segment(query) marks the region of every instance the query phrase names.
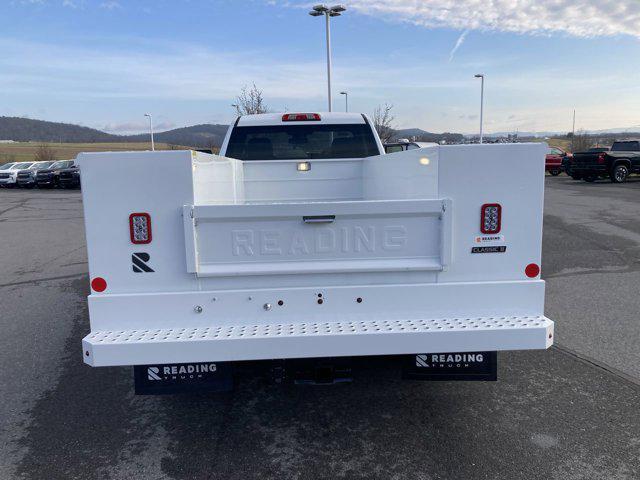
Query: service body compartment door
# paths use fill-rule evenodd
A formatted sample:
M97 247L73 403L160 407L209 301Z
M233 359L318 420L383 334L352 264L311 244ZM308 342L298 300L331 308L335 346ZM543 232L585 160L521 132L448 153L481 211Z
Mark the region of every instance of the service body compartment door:
M202 277L217 276L345 272L428 270L441 271L449 265L451 252L451 201L446 199L433 200L363 201L300 203L184 206L187 270Z

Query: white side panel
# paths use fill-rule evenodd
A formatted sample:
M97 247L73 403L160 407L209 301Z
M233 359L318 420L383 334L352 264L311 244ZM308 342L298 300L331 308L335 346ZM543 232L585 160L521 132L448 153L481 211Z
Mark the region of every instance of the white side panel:
M439 274L439 282L510 280L527 280L523 270L531 262L540 265L542 236L545 144L497 144L446 146L440 147L439 192L441 197L452 198L454 205L453 226L454 238L452 244L454 260L448 271ZM481 236L480 225L481 206L486 203L499 203L502 207L502 228L497 241L483 244L476 241ZM504 253L471 254L472 246L498 245L507 246Z
M231 204L244 201L244 191L243 162L219 156L195 152L193 159L194 200L196 204Z
M82 191L90 277L103 277L107 283L107 290L103 293L92 292L92 296L106 296L117 293L197 290L197 279L186 271L184 253L185 245L182 206L193 203L192 158L190 151L87 153L79 154L78 160L82 173ZM145 245L131 244L129 229L129 214L137 212L150 213L152 229L152 243ZM151 256L148 264L154 273L134 273L132 266L132 253L143 252Z
M363 159L363 189L362 193L365 200L402 199L430 199L439 197L438 185L439 147L424 148L371 157Z

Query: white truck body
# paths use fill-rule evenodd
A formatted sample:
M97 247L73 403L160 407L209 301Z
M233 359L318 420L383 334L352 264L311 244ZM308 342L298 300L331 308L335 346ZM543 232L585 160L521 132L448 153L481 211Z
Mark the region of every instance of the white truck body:
M553 322L544 316L544 283L535 271L532 279L524 273L528 264L540 265L541 255L545 144L517 144L438 146L361 158L246 161L223 157L230 139L228 134L220 156L190 151L87 153L79 155L90 275L94 289L89 297L91 332L83 341L83 357L90 366L103 366L349 356L535 349L547 349L553 341ZM129 216L140 212L150 215L151 243L132 244ZM481 207L486 204L502 205L500 234L481 234ZM354 122L365 117L322 113L322 122ZM235 126L279 122L273 115L246 119Z

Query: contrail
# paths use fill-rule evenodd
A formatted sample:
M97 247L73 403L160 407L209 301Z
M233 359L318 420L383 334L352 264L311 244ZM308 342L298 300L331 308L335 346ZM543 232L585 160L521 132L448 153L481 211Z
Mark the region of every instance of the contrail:
M464 30L457 40L454 47L453 48L450 53L449 62L450 63L453 59L455 54L459 48L464 42L466 37L469 32L469 30Z

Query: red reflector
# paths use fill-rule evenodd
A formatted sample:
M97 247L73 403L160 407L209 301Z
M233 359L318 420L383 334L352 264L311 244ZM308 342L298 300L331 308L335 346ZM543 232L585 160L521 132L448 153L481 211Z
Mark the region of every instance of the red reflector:
M106 290L107 286L106 280L104 278L100 277L95 277L91 282L91 287L94 291L98 292L102 292Z
M537 264L534 263L528 264L525 269L525 273L527 277L532 278L533 278L537 277L540 273L540 268Z
M320 121L321 119L320 115L316 113L291 113L282 115L282 122L295 121Z
M149 213L132 213L129 217L130 235L130 239L133 244L147 244L151 242L152 238L151 221Z
M481 208L481 219L480 228L482 233L487 234L496 234L500 232L501 228L501 205L496 203L484 204Z

